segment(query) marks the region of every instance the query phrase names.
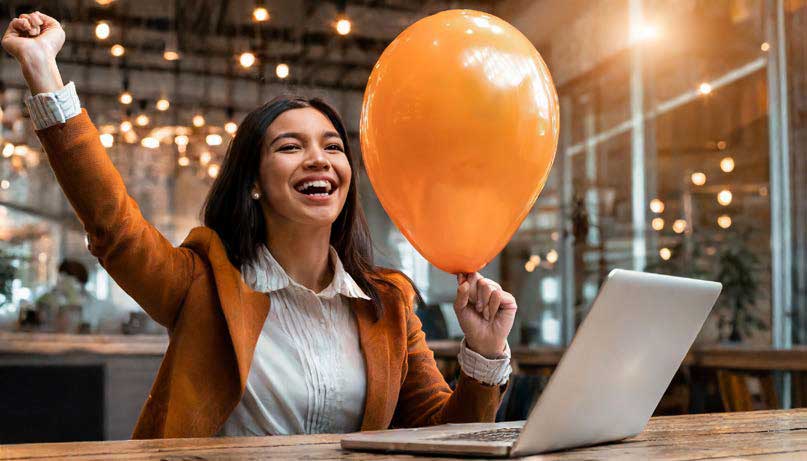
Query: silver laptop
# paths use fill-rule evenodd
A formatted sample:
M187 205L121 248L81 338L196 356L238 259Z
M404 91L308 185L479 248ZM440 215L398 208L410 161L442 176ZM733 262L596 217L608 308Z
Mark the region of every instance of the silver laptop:
M641 433L704 323L722 288L720 283L616 269L609 274L590 310L526 421L497 423L451 424L430 427L357 433L345 436L340 443L344 449L412 452L494 457L515 457L621 440Z

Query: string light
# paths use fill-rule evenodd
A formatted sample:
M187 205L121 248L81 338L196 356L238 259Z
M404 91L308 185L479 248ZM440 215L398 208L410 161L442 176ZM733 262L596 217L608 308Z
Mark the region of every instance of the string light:
M554 264L558 259L558 255L557 251L553 249L548 252L546 256L546 261L550 263L550 264Z
M705 82L700 84L698 88L698 92L703 95L708 95L712 90L712 86L708 83Z
M283 79L287 78L289 76L290 70L289 66L285 63L281 63L276 66L276 74L278 78Z
M174 138L175 145L183 147L188 146L189 140L188 136L184 135L179 135Z
M3 148L2 153L3 157L8 158L12 156L14 152L15 147L14 145L10 143L6 143Z
M657 231L661 231L664 227L665 222L663 218L657 217L651 221L651 225L653 229Z
M721 228L725 229L729 228L732 224L732 220L730 216L726 215L722 215L717 218L717 223Z
M252 14L253 18L257 22L262 22L266 21L270 19L269 13L266 8L262 6L259 6L254 9Z
M126 120L124 120L120 125L120 131L124 132L124 133L128 132L132 130L132 125L130 121Z
M206 122L204 117L200 114L197 114L193 116L192 122L195 127L200 128L204 126Z
M211 178L216 178L219 172L220 167L216 164L211 164L208 168L207 170L208 174Z
M114 138L113 134L105 133L100 135L100 140L102 144L105 148L109 148L113 147L114 143Z
M659 214L663 212L665 208L664 202L659 199L655 199L651 200L650 205L649 203L650 208L654 213Z
M226 132L230 135L234 135L237 131L238 125L234 122L230 121L225 124L224 127L225 132Z
M115 44L110 48L110 52L113 56L118 57L120 57L124 55L126 50L123 46L119 44Z
M207 164L211 161L212 157L210 153L211 152L205 151L200 154L200 158L199 160L201 165L203 166L207 166Z
M190 160L189 158L185 156L182 156L178 158L178 162L179 166L184 167L188 166L190 164Z
M242 67L247 68L251 67L255 63L256 59L255 55L251 52L243 52L239 57L239 62Z
M98 39L103 40L107 39L110 35L111 31L109 24L105 21L101 21L96 24L95 30L95 34Z
M733 196L730 190L723 190L718 193L717 200L720 205L727 206L732 202Z
M156 103L156 108L160 111L165 111L169 109L170 105L170 104L169 100L163 97L159 99Z
M132 94L128 91L125 91L120 94L119 99L119 100L122 104L127 105L131 104L133 102L133 98Z
M337 21L335 28L338 34L343 36L347 35L351 32L352 26L350 20L346 18L342 18Z
M666 261L670 259L672 255L672 253L670 249L665 247L666 248L661 248L659 251L659 255L662 259Z
M767 52L770 48L770 46L768 42L763 42L760 47L760 48L763 52Z
M208 134L206 137L206 143L210 146L218 146L222 144L222 137L218 134Z
M136 117L135 121L136 125L140 126L141 127L147 126L149 124L150 120L148 116L144 114L141 114Z
M683 233L686 229L687 228L687 224L686 220L680 219L678 219L673 222L672 228L674 232L679 234Z
M537 265L531 262L532 261L527 261L524 266L526 271L531 273L532 272L535 270L536 266Z
M141 141L142 146L150 149L154 149L158 148L160 143L158 142L160 141L155 138L151 137L144 137Z
M702 172L694 172L691 176L691 180L693 184L699 186L703 186L706 182L707 178L705 174Z
M720 163L720 167L723 172L729 173L733 171L735 167L735 163L733 158L731 157L726 157L722 159Z
M178 51L171 49L165 49L163 53L163 58L168 61L175 61L180 59L180 55Z

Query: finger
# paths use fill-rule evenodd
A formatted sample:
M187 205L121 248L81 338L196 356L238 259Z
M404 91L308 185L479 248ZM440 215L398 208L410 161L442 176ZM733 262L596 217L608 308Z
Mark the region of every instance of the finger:
M467 275L466 281L469 283L470 294L469 292L469 298L472 303L476 304L478 300L478 283L482 278L480 274L476 272Z
M44 13L37 11L36 13L39 17L43 19L45 26L49 27L52 26L60 26L60 23L54 18Z
M517 304L515 299L513 295L505 291L501 291L501 302L499 308L501 310L513 310L513 311L517 310Z
M39 27L34 25L30 15L26 14L22 14L20 18L27 24L26 32L31 36L35 36L39 34Z
M20 18L15 18L12 22L12 23L17 31L21 33L23 32L27 32L30 28L30 24L24 19Z
M487 305L489 301L491 296L497 289L492 285L490 280L486 279L482 279L479 283L477 304L484 309Z
M42 26L44 23L44 21L40 16L38 12L34 12L29 15L29 21L31 21L34 26Z
M458 316L467 305L469 298L469 286L467 282L464 282L458 286L454 306L455 312Z
M485 314L485 320L495 319L497 313L500 307L502 296L503 291L499 290L495 290L490 297Z

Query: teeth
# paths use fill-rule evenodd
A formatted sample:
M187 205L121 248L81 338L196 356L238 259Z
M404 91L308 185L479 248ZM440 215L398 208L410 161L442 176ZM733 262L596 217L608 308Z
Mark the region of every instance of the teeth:
M332 188L332 184L328 181L322 180L317 180L313 181L308 181L298 185L297 190L301 192L310 187L321 187L325 188L326 192L330 192ZM328 195L326 194L312 194L315 195Z

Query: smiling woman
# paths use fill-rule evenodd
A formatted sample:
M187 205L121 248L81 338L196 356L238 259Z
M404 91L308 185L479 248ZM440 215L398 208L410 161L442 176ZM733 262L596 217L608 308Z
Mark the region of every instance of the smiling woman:
M474 274L459 274L455 309L466 338L458 357L463 372L454 391L449 387L438 370L414 309L419 295L406 275L374 265L370 235L358 197L358 188L345 128L336 110L318 99L278 98L250 112L239 126L203 208L204 225L193 230L180 247L175 247L143 217L105 151L96 128L80 104L72 82L64 86L55 59L65 39L58 21L37 11L12 20L1 45L18 60L33 96L26 101L56 178L86 229L90 250L119 285L170 333L170 344L135 429L134 438L286 434L367 430L493 420L510 372L507 340L517 308L514 298L494 282Z

